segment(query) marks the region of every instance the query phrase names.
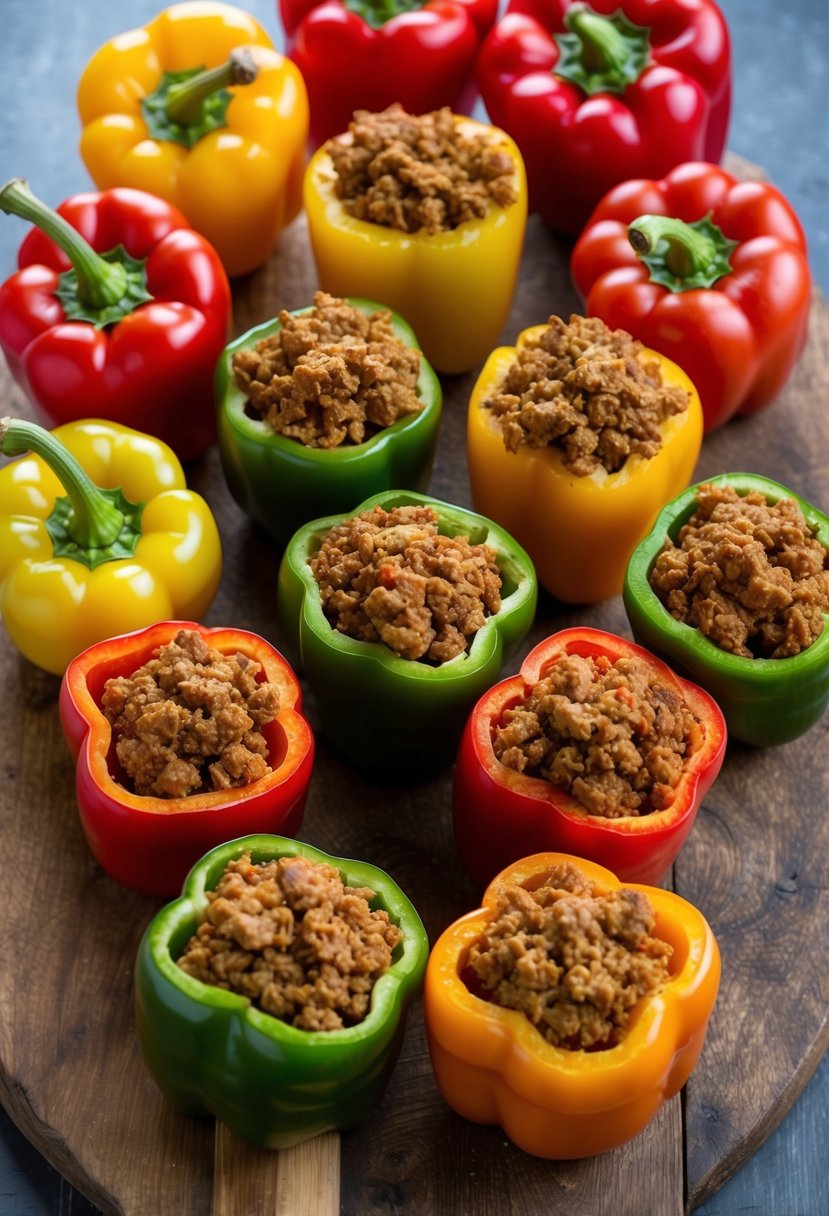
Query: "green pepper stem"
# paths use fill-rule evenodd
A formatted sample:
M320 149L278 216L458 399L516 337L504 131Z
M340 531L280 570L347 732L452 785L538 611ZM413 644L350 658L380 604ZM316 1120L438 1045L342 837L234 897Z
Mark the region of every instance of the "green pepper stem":
M565 26L580 39L582 46L582 59L585 67L594 72L622 70L630 54L628 42L624 36L609 19L600 15L584 4L576 3L566 12Z
M25 179L15 178L6 183L0 190L0 209L7 214L18 216L32 222L51 239L65 254L74 268L77 276L77 294L83 304L96 310L120 303L126 292L128 283L126 269L116 262L108 262L99 256L70 223L34 195Z
M664 261L670 272L678 278L687 279L705 272L720 254L720 246L715 240L684 222L675 218L650 214L641 216L628 226L627 235L631 245L639 256L652 254L660 241L665 243Z
M0 452L8 456L15 456L30 451L41 457L61 482L71 505L72 516L67 530L72 540L83 549L105 548L113 543L120 534L124 521L123 515L92 481L76 459L52 433L37 424L25 420L7 417L0 419Z
M171 86L167 94L165 108L169 120L185 127L198 123L202 116L202 106L206 99L223 88L233 85L244 85L252 83L258 75L258 68L248 47L240 47L233 50L225 63L215 68L201 71L187 79Z

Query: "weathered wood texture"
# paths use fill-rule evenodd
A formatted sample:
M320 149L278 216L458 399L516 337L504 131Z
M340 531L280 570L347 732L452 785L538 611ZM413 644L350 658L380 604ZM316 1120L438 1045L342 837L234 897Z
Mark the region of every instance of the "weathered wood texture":
M351 1216L383 1213L580 1216L674 1216L699 1204L755 1150L801 1091L829 1040L829 847L826 719L797 742L764 753L734 745L673 873L676 889L701 907L715 928L723 951L724 980L705 1051L688 1087L634 1143L598 1159L564 1165L540 1161L518 1152L499 1130L467 1124L445 1107L433 1083L419 1005L412 1011L398 1069L371 1122L341 1139L341 1211ZM56 683L19 659L3 637L0 642L2 770L0 822L7 890L0 941L0 1098L18 1124L58 1169L105 1211L138 1216L201 1216L205 1213L301 1213L309 1174L315 1197L336 1184L336 1138L305 1155L311 1169L285 1154L253 1154L204 1121L169 1112L140 1061L133 1025L131 969L137 942L157 903L115 886L91 860L75 814L72 766L59 731ZM363 858L389 870L418 906L431 938L475 902L475 892L455 862L451 830L449 777L392 790L370 785L331 755L321 741L302 837L331 852ZM820 506L829 503L829 416L821 401L829 354L829 309L817 299L807 350L785 395L768 413L732 425L706 439L698 473L746 470L770 474ZM243 626L273 638L277 552L231 502L214 452L189 471L192 483L208 497L219 519L227 556L222 588L207 621ZM236 330L308 301L316 282L301 221L290 230L269 267L237 287ZM566 246L531 222L519 294L503 336L509 341L521 327L578 307L566 271ZM469 504L464 454L465 407L472 377L445 379L446 404L432 493ZM629 634L620 598L587 610L565 608L544 595L527 648L554 630L580 621ZM3 397L23 408L6 380Z

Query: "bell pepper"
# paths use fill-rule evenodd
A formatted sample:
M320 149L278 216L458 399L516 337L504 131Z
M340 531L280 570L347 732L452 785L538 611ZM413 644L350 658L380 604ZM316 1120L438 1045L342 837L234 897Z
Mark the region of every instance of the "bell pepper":
M345 514L312 521L297 531L287 547L280 566L277 599L277 619L282 647L295 668L304 672L316 701L322 729L337 750L352 764L375 779L406 780L414 771L420 779L452 763L470 706L492 682L506 658L528 632L535 612L537 589L534 571L528 555L509 535L491 521L456 506L414 492L393 490L374 495ZM402 658L381 642L361 642L334 630L323 611L319 587L308 563L324 533L344 520L377 506L390 510L401 505L431 505L439 517L439 530L449 535L467 535L474 544L485 543L495 550L502 576L501 607L476 633L468 651L438 666Z
M478 62L477 79L488 115L515 138L527 165L531 207L550 226L577 236L604 192L631 177L658 177L683 160L719 161L725 146L731 99L731 57L727 25L714 0L563 0L510 0L506 14L486 39Z
M698 811L722 765L726 746L726 729L722 713L712 697L697 686L680 678L653 654L627 640L591 627L568 628L542 641L526 656L519 673L499 682L479 699L467 722L458 755L453 784L453 812L456 847L463 867L481 889L503 866L529 854L549 850L568 851L610 868L623 882L661 882L691 830ZM503 714L535 686L561 654L617 659L636 656L644 660L657 676L679 694L701 723L704 743L687 759L671 806L639 816L608 818L591 814L570 793L546 780L520 773L500 763L493 750L492 735Z
M474 65L483 39L495 21L498 0L279 0L279 11L288 42L290 57L300 69L309 93L311 142L314 148L345 129L357 109L380 111L397 100L413 115L447 106L457 111L468 109L474 99Z
M133 186L160 196L182 210L192 226L214 245L230 277L245 274L264 264L283 229L299 213L308 123L307 93L298 68L277 52L265 30L245 11L214 0L192 0L166 8L145 26L122 34L100 47L86 66L79 82L77 101L83 129L79 152L98 187Z
M716 699L724 714L730 736L760 747L784 743L801 735L821 717L829 703L829 614L824 615L824 632L799 654L780 659L750 658L726 652L694 627L674 619L650 585L650 573L667 537L676 541L680 530L695 512L698 485L693 485L662 508L651 530L632 553L625 579L623 595L625 609L634 637L705 688ZM707 479L706 484L732 486L740 495L759 491L770 504L786 497L795 501L818 540L829 551L829 517L778 482L757 474L726 473Z
M554 866L570 862L602 893L622 886L614 873L591 862L551 851L521 859L500 872L484 893L481 906L446 929L432 949L426 972L424 1007L429 1049L438 1086L445 1100L459 1115L474 1122L499 1125L518 1148L543 1158L580 1159L613 1149L641 1133L665 1102L682 1088L700 1056L719 984L721 956L712 930L698 909L669 890L626 883L625 888L645 893L656 911L655 936L673 946L669 979L660 992L642 999L624 1040L605 1050L571 1050L548 1043L522 1012L496 1005L473 994L463 980L468 949L487 931L502 887L512 884L533 888L541 884Z
M579 478L564 466L562 452L553 446L537 449L522 445L516 453L505 449L500 421L485 404L504 377L518 350L546 327L537 325L520 333L515 347L499 347L490 354L471 393L467 422L467 455L474 507L504 526L531 553L540 583L560 601L591 604L620 593L629 555L651 524L662 504L690 481L702 443L702 412L696 388L678 365L646 348L642 358L657 361L664 383L685 388L690 396L687 410L662 422L663 447L650 460L633 454L615 474L602 468Z
M182 467L172 451L154 438L113 423L91 420L69 423L51 433L31 422L0 419L0 454L34 453L0 470L0 613L11 641L29 661L58 675L79 652L103 638L174 616L201 616L207 611L218 588L221 569L221 545L216 523L204 498L187 489Z
M274 832L293 836L301 826L313 765L314 741L310 726L303 715L299 682L285 660L266 640L248 631L232 628L206 628L192 622L166 620L139 631L102 640L72 659L63 677L59 701L62 729L76 763L76 797L82 827L95 860L116 881L149 895L171 896L179 892L187 873L206 850L247 832ZM134 794L122 783L114 750L111 725L100 706L105 681L116 676L129 676L150 659L158 648L172 641L180 629L198 630L208 646L227 654L241 653L261 664L264 679L279 690L279 715L262 729L269 748L267 759L272 771L250 785L189 795L178 799Z
M591 314L601 317L609 326L625 328L642 342L679 363L695 383L701 396L706 434L738 414L751 414L768 406L782 390L805 344L811 296L811 282L804 233L795 212L778 190L766 182L742 181L712 164L698 163L680 165L660 181L640 180L627 182L610 191L600 202L572 251L572 277Z
M283 547L299 526L322 515L345 510L368 495L393 488L426 489L430 476L442 406L442 387L427 360L422 357L417 392L424 406L420 413L405 416L360 444L344 444L332 449L313 448L276 433L262 420L247 415L244 394L236 385L231 367L234 353L250 349L282 328L278 319L264 323L242 335L227 347L216 370L216 399L218 403L219 448L225 476L234 499ZM393 313L394 334L409 347L417 348L417 337L403 319ZM352 299L348 302L370 315L383 307L371 301ZM302 308L295 315L310 311Z
M422 231L412 234L361 220L349 215L335 193L335 176L331 158L323 146L310 160L305 176L304 197L312 249L321 286L335 296L354 295L376 300L401 314L412 327L428 360L438 372L455 373L469 371L489 352L507 318L516 284L526 224L526 189L523 162L515 143L501 131L491 137L515 162L516 201L505 209L492 204L483 219L471 220L450 231L431 234ZM456 117L469 130L492 131L487 125Z
M332 1128L344 1130L357 1126L373 1112L391 1075L402 1041L408 1007L421 986L429 944L419 916L406 896L388 875L369 863L332 857L308 845L272 835L250 835L215 848L193 866L180 898L164 907L149 924L139 948L135 970L136 1010L139 1041L145 1062L167 1100L183 1114L212 1114L248 1143L269 1148L284 1148ZM336 866L347 886L368 887L377 893L372 905L385 909L403 936L392 965L374 984L369 1012L361 1023L339 1030L318 1033L299 1029L253 1007L245 996L201 983L175 965L206 903L205 891L214 889L227 864L248 849L254 864L290 855Z
M230 314L230 287L217 255L205 239L188 228L184 215L161 200L135 190L119 189L71 196L54 212L37 199L20 178L0 189L0 211L26 218L38 225L23 241L18 256L19 270L0 286L0 344L13 376L48 426L95 416L153 433L185 459L201 454L215 439L216 427L212 391L213 370L227 337Z

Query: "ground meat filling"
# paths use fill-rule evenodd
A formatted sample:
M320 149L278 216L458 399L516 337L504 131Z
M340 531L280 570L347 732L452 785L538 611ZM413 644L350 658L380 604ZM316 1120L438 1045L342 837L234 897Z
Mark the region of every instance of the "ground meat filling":
M703 727L674 688L662 681L645 662L637 657L616 659L561 654L521 702L506 711L493 733L493 751L502 764L528 776L543 778L569 792L590 814L607 818L645 815L671 806L686 761L703 743Z
M644 893L623 889L599 894L576 867L566 864L555 867L544 883L533 892L512 884L500 892L494 917L483 938L472 947L468 962L477 994L498 1005L522 1011L550 1044L574 1050L611 1048L624 1038L634 1006L643 998L657 993L667 980L671 945L651 935L656 921L653 907Z
M257 681L262 665L241 653L227 655L207 646L202 636L195 630L180 630L173 641L155 650L153 658L130 675L108 679L104 686L101 708L112 726L120 765L136 794L173 798L250 784L269 773L268 747L260 728L276 718L279 711L278 691L273 684Z
M402 936L383 909L372 910L369 904L375 893L369 888L348 888L334 866L293 856L253 865L247 851L228 865L214 891L207 892L207 904L200 923L177 962L183 971L200 981L246 996L256 1007L296 1027L312 1031L334 1031L361 1022L368 1013L373 985L392 964L392 954Z
M347 213L361 220L410 233L425 230L429 235L451 230L471 220L483 218L492 204L505 208L516 202L514 161L486 132L456 123L449 107L419 116L410 116L397 102L379 114L358 110L349 126L349 139L338 137L325 144L336 174L335 190Z
M248 397L248 413L264 422L273 432L294 439L308 447L332 448L345 444L360 444L403 417L419 412L424 406L417 394L421 355L394 334L390 312L384 310L368 315L345 301L320 291L315 294L313 309L298 316L284 310L279 313L280 330L251 349L235 352L232 363L236 385Z
M438 516L430 506L403 506L387 511L379 507L348 520L327 532L309 565L320 587L323 610L335 629L360 641L381 642L405 659L443 663L465 652L475 634L500 607L501 576L494 551L484 544L471 544L466 536L449 537L438 532Z
M745 657L784 658L799 654L820 636L824 627L823 615L829 611L829 553L813 534L794 499L782 499L772 505L757 491L740 496L731 485L706 485L699 488L695 513L679 532L677 545L669 538L650 575L651 586L674 618L695 627L723 650Z
M505 447L514 454L523 445L536 449L554 446L562 451L564 465L577 476L587 476L602 466L609 474L619 470L631 454L650 459L662 448L662 424L672 416L687 411L690 396L683 388L663 384L658 362L641 360L642 345L623 330L610 330L600 318L572 315L569 324L552 315L544 329L519 349L497 389L485 404L501 422Z

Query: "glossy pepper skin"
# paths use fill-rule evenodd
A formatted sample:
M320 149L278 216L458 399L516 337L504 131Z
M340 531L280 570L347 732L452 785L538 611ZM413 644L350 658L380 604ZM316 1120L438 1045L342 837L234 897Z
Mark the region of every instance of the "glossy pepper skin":
M214 245L230 277L248 273L265 263L282 230L299 211L308 125L307 93L298 68L277 52L265 30L242 9L210 0L192 0L166 8L144 27L129 31L102 45L85 67L78 86L78 108L83 128L79 152L98 187L133 186L160 196L182 210L192 226ZM245 67L236 69L240 48L244 48Z
M348 513L310 522L291 539L281 562L277 598L277 614L281 643L293 666L303 671L315 696L324 733L345 759L373 777L399 781L434 773L452 762L469 709L481 692L490 685L508 654L523 639L533 620L538 593L531 559L509 535L489 520L461 508L411 491L390 491L370 497ZM432 506L439 518L439 531L468 536L473 543L485 543L496 551L503 581L501 610L487 619L466 653L438 666L402 658L382 643L360 642L336 631L323 613L318 585L308 564L324 533L341 522L379 505L387 510L406 505Z
M501 423L485 404L506 374L519 348L547 327L538 325L520 333L515 347L499 347L490 354L471 393L467 420L467 455L474 507L500 523L526 548L534 562L540 583L555 597L569 603L595 603L620 593L629 554L650 526L661 505L688 484L697 461L702 440L702 411L695 387L678 365L648 349L642 356L658 362L664 383L685 388L690 397L687 410L666 420L661 427L664 442L658 453L648 460L634 454L615 474L601 468L581 478L565 468L560 450L551 446L537 450L524 445L514 454L505 448Z
M416 333L420 345L433 367L441 373L458 373L470 370L489 353L507 318L518 274L526 221L526 185L522 158L514 142L502 131L490 136L515 164L516 201L505 209L491 204L485 216L443 233L407 233L349 216L335 192L335 176L330 155L322 148L315 153L306 169L304 194L311 244L321 286L335 296L356 295L377 301L401 314ZM456 117L456 121L471 130L492 131L487 125Z
M464 112L474 100L474 69L481 42L496 20L497 0L431 0L411 3L399 0L280 0L278 7L288 41L290 57L299 68L309 91L311 144L315 148L347 127L356 109L380 111L397 101L411 114L422 114L445 106Z
M694 627L674 619L650 585L649 576L668 535L676 542L681 528L695 512L698 485L693 485L662 508L651 530L634 551L629 564L623 592L624 606L634 635L640 643L664 656L668 662L705 688L718 701L726 720L730 737L761 747L784 743L801 735L820 718L829 703L829 614L824 614L824 629L818 638L800 654L782 659L747 658L724 651ZM758 491L771 503L786 498L794 499L817 538L829 552L829 517L784 486L759 474L725 473L708 479L704 484L729 485L741 495Z
M683 160L719 161L725 146L731 99L731 59L727 24L713 0L593 0L587 5L569 0L511 0L506 14L486 39L478 61L477 78L489 118L514 136L527 165L531 207L548 224L573 236L580 232L595 205L610 187L633 177L659 177Z
M114 880L149 895L170 896L178 893L188 872L205 851L245 832L277 832L291 837L301 826L314 757L314 734L302 713L301 690L293 671L275 648L256 634L234 628L207 628L189 621L164 621L137 632L105 639L80 654L70 663L63 678L59 699L61 723L67 743L76 761L76 796L82 827L95 859ZM278 688L279 717L263 727L271 772L251 785L170 799L132 793L119 779L111 726L100 706L104 685L109 678L131 675L161 647L174 640L180 628L199 631L207 645L226 654L241 653L262 664L264 680Z
M770 405L784 387L805 344L811 298L811 282L803 230L793 209L778 190L766 182L742 181L713 164L691 163L678 166L662 180L631 180L610 191L598 205L572 252L572 278L591 315L600 316L610 327L622 327L649 346L679 363L693 380L702 400L706 434L738 414L751 414Z
M172 447L183 460L202 454L215 439L216 427L212 393L213 370L227 337L231 306L228 280L215 251L203 237L190 229L180 210L139 190L117 189L73 195L52 213L18 180L0 190L0 208L43 224L29 232L18 251L19 270L0 286L0 344L12 374L47 426L93 417L103 418L153 434Z
M221 571L221 542L214 518L204 498L187 488L181 464L170 449L152 437L109 422L90 420L65 424L51 433L19 420L0 420L0 451L8 455L31 451L0 471L0 613L11 641L31 663L61 675L72 658L101 639L173 617L200 617L208 610L218 587Z
M506 868L489 884L480 907L454 923L440 936L431 953L426 974L424 1008L430 1053L438 1086L451 1108L473 1122L500 1125L512 1141L525 1152L549 1159L581 1159L622 1145L644 1129L665 1102L682 1088L700 1056L719 984L720 957L716 939L700 911L671 891L626 882L624 887L644 892L656 911L655 935L673 946L669 980L659 993L643 999L624 1039L611 1049L588 1051L567 1050L548 1043L521 1011L503 1008L473 995L462 979L468 951L492 920L499 891L507 884L539 886L555 865L571 862L594 884L594 890L609 891L622 885L610 870L567 854L548 852L527 857Z
M148 927L137 953L135 976L138 1035L145 1062L168 1101L184 1114L212 1114L248 1143L267 1148L284 1148L332 1128L347 1130L366 1120L378 1103L399 1053L408 1007L422 984L429 942L414 906L387 873L367 863L330 856L306 844L271 835L250 835L215 848L196 864L186 880L181 897L161 910ZM254 864L290 855L336 866L347 885L372 888L377 895L373 906L384 908L403 934L391 967L375 984L367 1017L355 1026L329 1032L314 1032L298 1029L254 1008L246 997L204 984L183 973L176 964L206 902L205 892L215 887L227 864L248 849Z
M470 714L461 743L454 775L453 810L456 847L464 868L482 889L505 864L532 853L555 850L572 853L613 869L622 882L661 883L692 828L697 812L721 767L726 749L726 726L715 700L700 688L680 678L651 653L627 640L591 627L565 629L539 643L523 661L519 674L501 681L482 696ZM700 748L687 760L671 807L648 814L610 819L589 814L579 801L547 780L520 773L503 765L495 756L491 737L505 712L542 680L559 655L617 658L642 658L660 679L680 695L703 726L704 739Z
M216 369L216 398L218 405L219 447L224 473L234 498L283 548L298 527L317 517L346 510L369 495L394 488L426 489L430 476L442 407L442 387L427 360L422 356L417 391L424 408L417 414L407 415L360 444L344 444L332 449L313 448L274 432L262 421L246 414L244 393L236 386L232 368L233 355L240 350L250 349L282 328L277 318L247 332L227 347ZM410 347L417 347L417 337L403 319L393 313L392 322L395 335ZM371 301L352 299L348 302L370 315L383 307Z

